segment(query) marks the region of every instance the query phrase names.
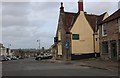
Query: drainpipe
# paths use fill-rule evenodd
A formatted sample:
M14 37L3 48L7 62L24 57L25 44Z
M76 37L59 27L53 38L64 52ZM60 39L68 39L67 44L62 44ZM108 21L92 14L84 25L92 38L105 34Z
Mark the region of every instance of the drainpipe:
M93 46L95 57L96 59L97 56L95 50L95 32L93 35Z

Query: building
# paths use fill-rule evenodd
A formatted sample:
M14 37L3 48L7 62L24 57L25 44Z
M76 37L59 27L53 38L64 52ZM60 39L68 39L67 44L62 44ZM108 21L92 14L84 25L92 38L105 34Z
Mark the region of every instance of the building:
M99 56L99 37L98 33L99 29L98 28L98 24L107 17L108 17L108 16L107 12L104 13L100 15L90 14L89 15L86 11L85 13L83 7L83 2L78 2L78 13L77 17L72 21L74 21L69 29L70 29L71 35L71 44L72 56L76 56L76 54L79 58L79 55L83 55L83 59L85 55L85 58L90 57L95 57Z
M66 60L70 60L74 58L81 58L80 56L84 55L88 57L93 57L97 55L95 54L99 54L99 37L98 30L99 32L98 25L103 19L104 19L108 17L108 14L106 12L100 15L90 14L86 14L88 13L84 12L83 1L81 0L79 0L78 5L78 11L77 13L67 12L64 11L63 3L61 3L60 12L58 23L58 29L57 27L56 37L55 37L57 40L56 44L57 46L57 50L58 58L60 55L62 59ZM87 47L88 46L90 47Z
M8 54L7 53L7 49L2 45L4 44L0 43L0 55L3 56L7 56Z
M58 59L57 56L58 56L57 49L57 45L54 43L50 48L50 52L53 58L51 59L57 60Z
M65 12L64 10L63 3L61 3L60 12L58 23L58 25L57 29L56 36L54 39L55 43L55 52L57 59L63 58L62 59L66 60L69 58L65 56L67 56L71 55L70 50L71 52L70 48L68 49L65 48L66 36L67 32L69 35L69 28L75 15L77 14L75 13ZM70 53L69 54L69 55L66 54ZM70 44L70 39L69 42Z
M101 58L102 58L106 60L110 59L119 60L120 52L120 9L119 9L103 21L99 27L100 33L99 31L100 37L100 46Z

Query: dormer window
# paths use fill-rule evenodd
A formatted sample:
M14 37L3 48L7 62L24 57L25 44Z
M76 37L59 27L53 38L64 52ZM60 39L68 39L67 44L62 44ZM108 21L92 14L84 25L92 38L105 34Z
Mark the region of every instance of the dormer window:
M107 36L107 24L105 22L102 26L102 36Z

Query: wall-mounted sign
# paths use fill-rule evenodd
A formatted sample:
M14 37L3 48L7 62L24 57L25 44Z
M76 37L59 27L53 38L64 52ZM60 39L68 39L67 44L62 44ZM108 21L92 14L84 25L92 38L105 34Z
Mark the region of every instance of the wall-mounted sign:
M70 48L69 42L65 42L65 48L68 49Z

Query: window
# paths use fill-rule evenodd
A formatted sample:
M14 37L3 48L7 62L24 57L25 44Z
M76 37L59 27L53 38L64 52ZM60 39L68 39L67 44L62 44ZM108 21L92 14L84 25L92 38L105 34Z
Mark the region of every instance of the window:
M118 18L118 21L119 31L120 33L120 18Z
M102 42L102 53L108 53L108 43L109 42L106 41Z
M58 31L58 39L60 42L61 38L61 33L62 32Z
M73 34L72 37L73 40L79 40L79 34Z
M107 36L107 24L106 23L102 25L102 36Z

